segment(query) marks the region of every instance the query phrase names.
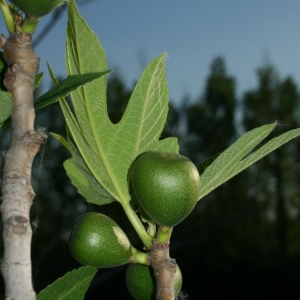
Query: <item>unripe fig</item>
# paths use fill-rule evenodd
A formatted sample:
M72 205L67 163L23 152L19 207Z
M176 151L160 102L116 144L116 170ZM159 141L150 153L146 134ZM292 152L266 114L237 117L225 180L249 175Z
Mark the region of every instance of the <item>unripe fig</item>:
M63 4L67 2L69 0L10 0L10 2L16 6L16 7L27 15L31 17L35 17L38 18L43 16L49 13L53 10L58 6Z
M131 251L131 245L127 237L120 227L110 218L102 214L94 212L90 212L80 217L74 226L70 236L69 245L71 253L77 261L85 265L90 265L99 268L108 268L128 263L132 254Z
M197 169L193 163L187 158L179 154L162 152L146 152L137 158L132 169L131 175L133 191L139 203L148 215L152 218L154 222L160 225L172 227L179 223L188 216L193 209L198 199L200 181L200 177Z
M152 268L145 265L137 264L129 264L126 273L126 280L125 278L127 288L132 297L137 300L156 300L156 284L155 279ZM179 293L181 289L182 283L182 275L180 270L178 266L177 267L176 272L174 280L174 285L175 299Z

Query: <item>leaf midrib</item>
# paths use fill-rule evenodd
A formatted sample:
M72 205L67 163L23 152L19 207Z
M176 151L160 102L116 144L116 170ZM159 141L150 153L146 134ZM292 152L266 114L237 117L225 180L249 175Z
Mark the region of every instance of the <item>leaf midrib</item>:
M109 164L105 157L104 151L99 140L98 140L96 132L97 132L94 122L90 121L94 119L90 117L93 115L92 114L92 110L90 108L90 101L88 101L87 93L87 89L86 87L82 87L83 91L83 99L84 99L90 126L91 126L92 134L96 143L97 149L104 166L109 177L112 183L115 188L117 193L120 197L121 201L126 198L122 193L118 184L117 185L117 180L109 167ZM79 47L74 47L72 48L76 50L75 51L77 59L77 64L78 68L80 71L82 70L81 61L79 58L79 54L78 51ZM92 172L97 179L97 180L101 185L101 181L95 172ZM75 39L77 44L78 44L78 40L76 39ZM88 48L92 50L92 47ZM75 28L74 29L76 32Z
M104 152L104 150L99 139L97 135L97 130L95 127L95 122L91 121L92 119L93 121L92 115L92 111L93 111L90 106L90 101L86 100L85 102L87 111L87 113L93 136L97 147L98 153L102 161L106 171L116 191L119 196L121 202L126 201L126 196L123 194L117 179L114 173L111 168L108 160ZM86 89L85 87L83 91L84 95L84 99L88 99ZM101 185L101 182L98 177L97 174L95 174L98 181ZM109 122L108 118L107 121Z

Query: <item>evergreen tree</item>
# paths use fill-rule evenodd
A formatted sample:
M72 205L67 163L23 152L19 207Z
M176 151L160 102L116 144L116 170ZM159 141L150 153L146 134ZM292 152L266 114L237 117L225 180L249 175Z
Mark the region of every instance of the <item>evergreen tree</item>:
M255 198L265 207L264 212L264 217L270 230L264 234L272 237L268 244L273 246L268 248L265 257L273 264L280 268L285 267L294 260L295 248L299 250L299 243L293 238L296 228L299 228L299 222L298 218L300 201L299 200L300 191L298 182L299 164L294 164L298 159L298 153L299 141L295 139L294 143L288 144L272 153L265 159L260 161L251 170L251 175L249 178L249 184L252 188L251 192ZM259 69L257 73L258 79L258 86L254 90L246 92L243 99L244 109L244 125L246 130L272 122L277 121L279 124L273 134L277 135L285 130L286 126L299 127L298 109L299 105L299 95L296 84L290 76L282 80L278 75L275 69L271 66L267 65Z
M221 57L217 57L211 64L210 73L207 79L204 94L193 104L187 108L187 126L188 138L186 142L187 154L194 162L199 163L208 157L216 155L228 147L236 135L234 120L236 108L235 82L234 78L228 75L224 61Z
M176 227L172 241L172 247L182 251L174 253L180 265L181 254L185 263L182 267L185 274L192 272L196 267L199 271L197 281L201 282L200 286L192 281L185 282L185 286L191 298L202 297L206 299L217 299L221 297L220 291L211 287L210 282L214 281L216 277L222 278L223 293L230 295L230 290L225 287L236 275L235 269L239 270L242 260L247 266L253 262L253 256L249 255L249 247L253 246L251 225L254 221L251 212L255 209L251 200L247 198L248 188L245 178L247 174L247 170L211 193L199 202L192 213L183 224ZM237 137L235 124L236 104L237 103L234 78L227 73L225 63L222 58L218 57L212 61L209 75L206 82L204 92L198 100L190 105L186 104L186 130L183 147L183 154L189 157L197 164L224 151ZM188 258L182 249L189 249Z

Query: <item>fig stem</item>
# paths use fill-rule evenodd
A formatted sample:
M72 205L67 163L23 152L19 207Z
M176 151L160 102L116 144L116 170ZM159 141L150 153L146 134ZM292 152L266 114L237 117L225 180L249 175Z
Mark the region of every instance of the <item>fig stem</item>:
M170 238L172 233L173 227L161 226L159 226L157 234L157 241L162 244L168 242L166 241L170 240Z
M145 228L135 212L131 207L128 201L125 203L121 203L122 206L128 218L135 230L146 247L149 249L153 246L152 245L153 238L150 237L147 233L145 229Z
M22 32L27 33L31 33L35 32L36 28L38 25L40 19L38 18L26 16L22 26Z
M3 16L8 32L10 33L14 32L14 21L9 8L5 0L0 0L0 8L2 12Z
M138 250L132 246L131 247L132 254L131 263L137 263L149 266L148 253L144 253Z

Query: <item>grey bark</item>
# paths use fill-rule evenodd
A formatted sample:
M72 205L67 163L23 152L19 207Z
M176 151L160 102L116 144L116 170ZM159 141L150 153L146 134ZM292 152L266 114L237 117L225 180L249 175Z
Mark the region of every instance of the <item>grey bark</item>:
M170 242L161 243L154 239L153 245L150 251L149 257L151 266L152 266L154 272L154 276L156 280L156 300L175 300L174 285L174 280L177 266L175 260L170 258L169 253L169 246Z
M32 282L31 257L31 242L32 232L30 222L29 213L32 202L35 195L31 185L31 176L32 164L35 156L39 150L40 146L46 139L46 135L42 132L34 130L34 124L35 114L33 102L34 79L39 67L39 57L31 48L32 35L19 32L13 32L8 39L4 36L0 34L0 48L2 48L4 57L9 67L6 71L4 80L4 84L7 90L11 92L14 100L14 108L11 117L11 135L10 148L6 151L2 151L2 186L1 209L3 224L3 231L4 253L1 264L1 272L3 276L5 285L5 299L26 300L36 299L36 295L33 289Z

